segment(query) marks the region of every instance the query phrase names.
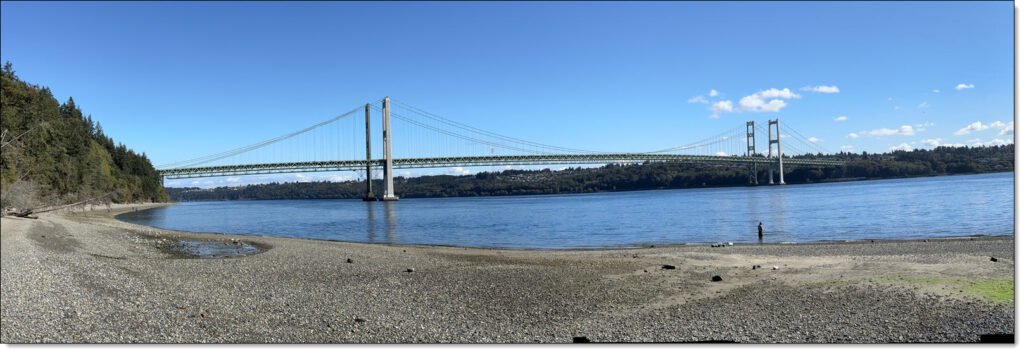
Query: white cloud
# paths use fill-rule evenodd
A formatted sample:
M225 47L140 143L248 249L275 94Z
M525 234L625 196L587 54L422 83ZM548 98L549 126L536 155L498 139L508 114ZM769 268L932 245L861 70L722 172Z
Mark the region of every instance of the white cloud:
M956 84L955 89L958 90L958 91L968 89L973 89L975 86L973 84L969 84L961 83L957 85Z
M931 139L925 139L920 141L921 144L928 145L934 148L935 147L939 146L941 143L942 138L935 138Z
M1000 136L1009 135L1013 135L1014 131L1014 123L1012 120L1007 126L1002 129L999 133Z
M931 107L929 106L931 105L926 102L921 102L918 106L918 108L923 109Z
M897 129L893 129L883 128L872 130L867 135L879 137L880 136L904 135L907 136L914 135L914 130L913 126L909 125L902 125Z
M939 93L942 92L938 89L933 89L932 92L935 93Z
M780 89L770 88L747 96L740 99L735 106L731 100L720 100L714 103L710 108L712 114L711 118L718 118L721 113L758 112L777 112L788 105L783 99L800 99L800 95L787 88ZM692 102L701 102L700 99L707 100L700 96L689 100ZM712 90L712 97L720 95L716 90Z
M241 179L238 177L228 177L224 180L227 182L236 183L234 182L239 182Z
M710 109L712 113L712 117L717 118L720 113L727 112L734 112L733 103L729 100L723 100L719 101L712 105Z
M859 134L852 132L848 134L847 137L850 138L854 139L859 138Z
M900 106L896 106L895 105L894 110L900 110L901 108Z
M801 98L799 95L791 91L787 88L781 90L772 88L753 94L762 98L773 98L792 99L796 99Z
M689 103L698 103L705 104L709 103L707 99L706 99L702 96L697 96L692 98L687 101Z
M297 181L304 182L310 181L312 178L308 176L301 174L294 174L293 176Z
M911 145L907 143L901 143L900 145L894 146L890 146L890 151L895 151L899 150L906 151L912 151L913 149Z
M739 101L740 109L744 111L762 112L766 111L777 112L786 106L785 102L779 99L772 99L767 102L760 96L757 94L744 97Z
M353 176L339 175L329 175L325 177L325 179L326 180L333 182L341 182L353 180Z
M975 138L966 141L968 145L977 146L993 146L1004 145L1013 143L1012 139L1004 139L996 138L991 140L987 142L983 142L980 138Z
M452 174L459 175L466 175L471 174L473 173L469 170L463 167L451 167L449 169Z
M927 128L934 126L934 122L927 122L925 123L916 124L915 123L914 128L915 133L918 133L923 132L927 130Z
M717 90L713 89L711 89L709 93L708 92L709 97L715 97L719 95L719 92Z
M843 151L851 151L853 150L853 146L851 145L843 145L839 148Z
M835 121L840 122L848 120L848 117L846 116L839 116L834 119Z
M837 86L829 86L821 85L812 87L808 86L802 87L801 90L806 91L810 91L818 93L833 94L841 92Z
M504 170L512 170L513 168L513 166L511 165L506 165L501 168Z
M1000 121L995 121L992 123L987 125L980 122L981 121L976 121L953 133L958 136L969 134L973 132L986 130L992 128L1002 129L1007 127L1007 124ZM1010 129L1012 132L1012 124ZM1002 134L1002 131L999 133Z
M726 153L722 151L719 151L714 154L717 156L727 156L727 154Z
M822 140L813 136L811 137L809 137L808 140L809 141L813 143L816 143L821 141Z

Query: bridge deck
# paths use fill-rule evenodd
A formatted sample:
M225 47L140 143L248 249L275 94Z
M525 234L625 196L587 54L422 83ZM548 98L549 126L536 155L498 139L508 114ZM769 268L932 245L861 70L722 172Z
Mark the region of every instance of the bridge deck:
M396 169L419 168L438 168L462 166L543 165L552 164L592 164L654 162L723 163L747 164L752 163L777 163L778 159L769 159L765 157L683 155L660 154L591 154L484 156L452 157L444 158L393 158L393 165ZM338 160L327 161L254 164L179 168L159 170L159 174L170 179L178 179L225 176L285 173L341 171L355 171L366 170L367 160ZM783 164L788 165L817 166L839 166L845 163L841 161L795 158L783 158ZM382 159L369 161L375 167L385 164Z

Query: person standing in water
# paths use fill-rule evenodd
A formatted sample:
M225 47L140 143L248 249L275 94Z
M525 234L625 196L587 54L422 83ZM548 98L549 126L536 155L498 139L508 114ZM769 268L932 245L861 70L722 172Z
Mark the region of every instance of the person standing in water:
M759 222L758 227L758 237L759 243L763 241L763 223Z

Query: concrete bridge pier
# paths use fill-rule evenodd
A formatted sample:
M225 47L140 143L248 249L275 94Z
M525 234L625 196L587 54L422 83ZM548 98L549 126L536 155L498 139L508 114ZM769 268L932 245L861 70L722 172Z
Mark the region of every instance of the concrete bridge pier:
M383 121L383 137L384 171L384 193L380 200L383 201L397 201L399 198L394 194L393 175L393 163L391 149L390 122L390 101L389 97L385 97L383 103L382 109Z
M779 161L779 185L785 185L784 176L783 161L782 159L783 155L781 145L781 137L779 119L778 119L768 121L769 147L768 157L770 161L772 157L772 145L774 144L776 148L778 161ZM768 170L769 180L769 184L773 184L772 173L772 169L770 164ZM775 129L775 139L772 139L772 128L773 124Z
M748 121L746 124L746 138L747 146L746 157L754 157L756 153L755 128L755 121ZM757 162L751 162L748 166L748 184L753 185L758 185L757 170Z

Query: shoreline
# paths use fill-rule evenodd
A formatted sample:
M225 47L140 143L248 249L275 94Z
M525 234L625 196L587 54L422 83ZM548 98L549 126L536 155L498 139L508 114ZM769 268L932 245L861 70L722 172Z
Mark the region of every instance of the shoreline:
M681 245L647 248L547 251L356 243L275 237L176 232L121 222L112 214L167 204L127 205L80 213L44 214L37 220L2 218L0 340L4 343L50 342L111 343L121 342L172 343L232 342L399 343L429 342L478 343L568 343L581 336L595 342L681 342L728 341L750 343L978 342L982 335L1014 334L1014 237L961 238L944 240L742 245L715 248L705 245ZM262 251L251 255L208 258L177 256L161 247L161 240L196 240L229 244L231 239L260 246Z
M494 197L522 197L555 196L582 195L608 193L643 192L686 190L723 189L746 187L758 187L758 185L742 184L744 185L730 185L674 188L635 189L623 190L602 190L586 192L540 193L475 196L403 196L403 199L442 199L465 198ZM920 178L951 177L984 175L1006 173L1013 174L1013 170L999 171L929 175L885 177L881 178L851 178L814 182L790 183L782 185L803 186L812 185L857 182L866 182L892 180L902 180ZM171 201L175 203L186 202L211 202L234 201L274 201L297 200L360 200L356 197L349 198L318 198L296 199L242 199L230 200L226 199L210 200ZM250 184L241 186L260 186L266 184ZM186 189L190 187L171 187L178 189ZM198 188L202 190L211 190L215 188Z
M99 211L83 211L87 214L98 212L108 215L113 220L128 225L147 228L156 231L180 233L212 238L219 237L242 237L296 239L330 242L348 244L358 244L406 247L470 249L483 250L531 251L549 252L568 251L603 251L632 250L650 248L673 248L706 247L723 242L707 243L670 243L646 244L631 246L585 247L571 248L524 248L502 247L480 247L438 244L394 243L395 244L362 242L345 240L324 239L308 238L295 236L206 232L199 232L167 229L123 221L117 218L118 215L147 209L172 206L178 202L161 203L128 204L107 212ZM846 240L818 240L803 242L731 242L736 246L765 246L784 245L788 246L826 244L843 244L908 242L948 241L999 238L1015 239L1013 234L1005 235L972 234L968 235L897 239L870 238ZM134 210L126 210L133 207L138 208Z

